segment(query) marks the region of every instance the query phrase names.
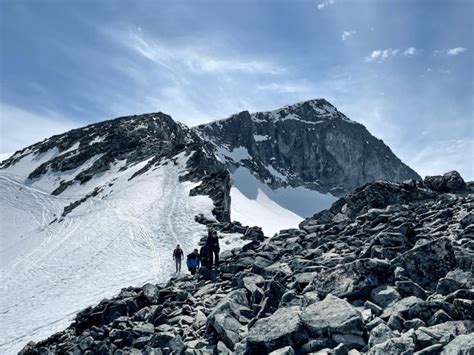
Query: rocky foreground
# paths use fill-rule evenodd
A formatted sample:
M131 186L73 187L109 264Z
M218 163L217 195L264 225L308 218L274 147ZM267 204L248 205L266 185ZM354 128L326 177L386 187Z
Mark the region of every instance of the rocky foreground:
M41 342L28 344L20 353L25 354L264 354L360 354L474 354L474 279L474 183L466 184L455 171L441 176L400 183L378 182L366 185L338 201L330 208L306 220L296 229L282 231L271 239L266 239L255 229L248 229L245 236L252 240L242 248L224 253L220 271L202 270L198 276L183 276L172 279L165 285L148 284L140 288L124 288L116 298L104 301L79 313L69 328ZM239 229L238 224L215 224L218 229Z

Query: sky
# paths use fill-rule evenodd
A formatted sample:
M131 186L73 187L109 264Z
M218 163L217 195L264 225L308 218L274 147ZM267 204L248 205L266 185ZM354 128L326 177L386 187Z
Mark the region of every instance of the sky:
M456 169L468 180L474 180L473 55L473 2L469 0L352 0L280 0L252 1L248 0L138 1L81 0L75 1L49 0L2 0L0 4L0 120L1 126L0 153L12 152L55 134L98 121L126 115L161 111L190 126L225 117L244 110L251 112L269 110L308 99L325 98L350 118L365 125L372 134L381 139L406 163L423 176L439 174Z

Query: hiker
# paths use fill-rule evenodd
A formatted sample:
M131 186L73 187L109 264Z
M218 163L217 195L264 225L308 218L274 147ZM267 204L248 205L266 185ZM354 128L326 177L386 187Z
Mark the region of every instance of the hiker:
M217 268L219 265L219 253L220 249L219 244L219 239L216 231L212 229L209 229L208 233L208 237L206 243L208 250L208 255L209 269L211 269L214 264Z
M207 244L204 244L200 249L199 255L200 254L201 267L209 268L208 267L209 265L208 260L208 256L209 252L208 249Z
M173 252L173 260L175 260L176 269L176 273L179 273L181 269L181 261L184 255L183 251L180 246L179 244L178 244Z
M201 257L197 249L193 249L195 250L190 254L187 257L187 266L192 275L195 275L197 270L200 266L200 263Z

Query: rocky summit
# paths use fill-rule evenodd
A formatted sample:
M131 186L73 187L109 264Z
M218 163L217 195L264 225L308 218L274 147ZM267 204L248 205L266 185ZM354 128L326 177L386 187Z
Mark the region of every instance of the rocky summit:
M284 230L272 238L264 238L259 230L230 223L201 220L221 231L243 228L249 242L245 246L223 253L219 270L201 269L198 275L175 277L165 284L123 289L115 298L105 300L80 312L68 328L43 341L28 344L20 354L307 354L467 354L474 354L474 263L474 183L465 183L456 171L440 176L396 183L379 181L365 185L335 202L330 209L321 212L302 222L298 229Z
M248 169L263 182L274 188L283 187L303 187L325 193L329 192L336 196L341 196L359 186L380 179L395 181L402 181L408 179L420 179L417 173L401 162L384 142L371 135L363 125L351 120L325 99L316 99L289 105L273 111L251 113L244 111L228 118L195 127L202 137L214 144L221 159L233 171L239 167Z

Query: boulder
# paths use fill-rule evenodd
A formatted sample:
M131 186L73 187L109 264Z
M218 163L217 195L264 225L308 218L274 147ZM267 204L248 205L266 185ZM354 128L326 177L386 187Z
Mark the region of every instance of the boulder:
M465 183L465 182L461 176L457 171L451 171L449 172L444 174L443 177L445 181L445 185L448 191L452 192L460 190L464 188L466 184Z
M363 335L365 331L361 314L348 302L330 294L322 301L314 303L304 308L301 317L303 322L307 327L312 335L318 337L323 337L334 334L344 334Z
M395 282L395 286L400 295L404 298L406 297L413 296L417 297L423 300L425 300L427 297L426 291L419 285L416 283L412 281L406 280L408 281L397 281Z
M286 346L298 346L302 344L307 340L307 336L303 328L301 318L301 311L299 306L293 306L279 309L269 317L260 319L249 329L247 337L247 350L249 354L255 354L268 353Z
M212 324L213 327L227 346L233 351L235 347L235 344L239 342L239 332L241 325L232 315L223 313L219 313L214 316Z
M454 354L461 355L470 355L474 354L474 333L459 335L455 338L448 344L444 347L441 353L443 355L450 355Z
M414 296L410 296L402 299L399 301L385 308L381 316L379 316L383 319L387 319L392 315L406 310L413 304L417 303L422 302L422 300Z
M294 355L295 353L294 349L290 346L286 346L286 347L275 350L270 353L270 355Z
M383 343L388 340L395 337L395 335L391 329L386 324L382 323L373 328L369 333L369 337L368 344L369 348L371 348L376 345L379 344Z
M406 337L399 337L397 338L393 338L386 341L380 344L378 344L371 348L367 353L369 355L376 355L399 354L413 354L415 349L415 345L413 339Z
M443 192L454 192L462 189L467 185L461 176L457 171L451 171L441 176L440 175L436 176L426 176L424 180L424 185L434 191Z
M393 268L389 262L376 259L360 259L353 262L343 264L321 272L314 279L312 284L317 292L324 296L330 294L340 297L346 297L351 299L356 298L367 298L372 289L386 282L393 275Z
M449 238L443 237L416 247L395 258L392 262L395 266L400 266L405 269L411 280L417 283L423 287L429 286L436 287L436 284L440 278L445 277L448 272L455 269L457 265L455 254Z
M472 333L474 330L474 323L471 319L470 321L450 321L429 327L420 327L415 331L415 335L417 340L417 344L420 348L424 348L438 343L445 345L449 343L453 338L459 335Z
M436 292L443 295L446 295L460 289L471 289L474 285L474 280L473 275L471 271L464 271L460 269L456 269L447 273L445 277L439 280L437 285Z
M370 298L372 302L383 308L385 308L390 305L400 300L401 297L397 289L392 286L379 286L371 291Z

